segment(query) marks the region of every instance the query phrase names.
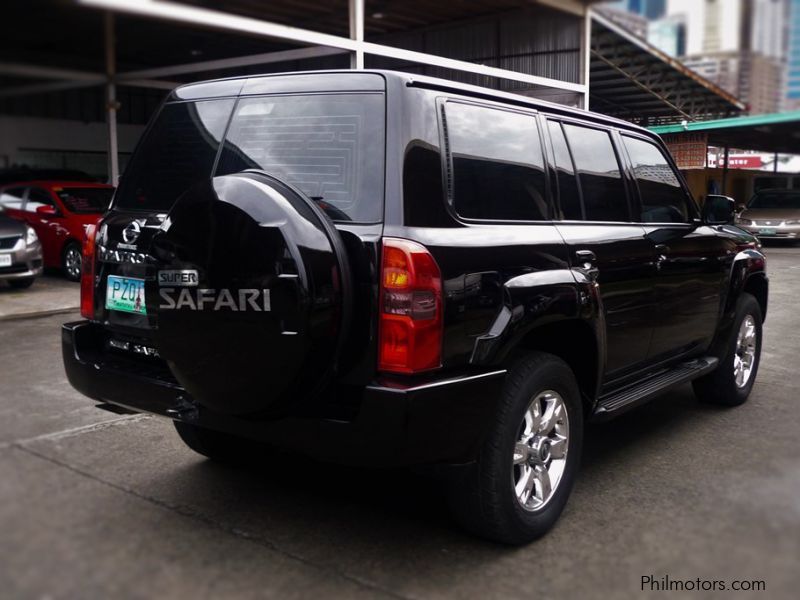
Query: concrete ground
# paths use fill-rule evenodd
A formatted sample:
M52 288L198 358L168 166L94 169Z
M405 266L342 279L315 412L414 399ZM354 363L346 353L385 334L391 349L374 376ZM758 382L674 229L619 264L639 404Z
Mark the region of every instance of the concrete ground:
M182 446L169 422L142 416L119 416L98 410L67 385L61 364L58 325L74 315L0 322L0 594L5 598L179 598L210 597L333 598L637 598L649 595L641 591L642 576L679 580L764 580L766 592L713 594L709 597L795 598L800 581L800 416L796 391L800 364L798 293L800 289L800 248L770 248L771 299L761 370L750 402L733 410L696 404L688 386L606 425L590 427L577 486L561 520L547 537L522 549L501 547L469 537L450 523L440 491L433 482L403 471L382 472L340 468L291 457L267 458L260 467L230 468L208 462ZM675 598L708 596L676 593Z
M80 295L80 287L79 283L69 281L55 273L49 273L37 278L31 287L24 289L14 289L7 282L0 280L0 321L27 317L32 315L57 314L79 309Z

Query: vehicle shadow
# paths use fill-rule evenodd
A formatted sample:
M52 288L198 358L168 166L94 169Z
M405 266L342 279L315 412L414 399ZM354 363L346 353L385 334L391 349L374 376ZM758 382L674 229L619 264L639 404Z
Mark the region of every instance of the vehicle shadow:
M458 560L463 567L517 552L513 549L480 540L462 532L448 515L445 487L440 480L410 469L362 469L323 463L300 456L270 450L256 460L233 466L200 459L168 475L172 485L177 477L181 485L157 486L161 489L179 489L181 494L170 499L170 504L189 504L187 511L200 514L225 530L236 532L256 542L326 564L362 569L373 553L379 553L383 572L388 562L403 572L421 556L426 556L426 568L433 569L438 557L447 561ZM582 469L573 498L559 526L535 545L563 543L572 530L591 521L591 499L599 485L610 486L604 474L617 468L624 458L701 418L712 418L718 409L697 404L689 388L681 389L607 424L589 426L585 440Z

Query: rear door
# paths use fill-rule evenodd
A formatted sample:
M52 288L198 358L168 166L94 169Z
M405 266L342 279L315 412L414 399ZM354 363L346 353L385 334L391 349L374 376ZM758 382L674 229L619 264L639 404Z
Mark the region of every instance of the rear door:
M674 171L673 166L663 149L651 139L633 134L624 133L620 135L637 193L635 211L655 251L657 316L649 353L651 360L660 361L701 349L709 344L716 330L724 287L734 251L731 242L713 228L701 224L693 200Z
M655 309L652 246L642 225L633 221L628 200L628 185L623 175L614 132L577 122L552 120L548 121L551 158L556 174L559 215L558 229L566 242L573 266L588 264L596 276L605 314L607 337L606 380L618 378L645 365L653 327Z

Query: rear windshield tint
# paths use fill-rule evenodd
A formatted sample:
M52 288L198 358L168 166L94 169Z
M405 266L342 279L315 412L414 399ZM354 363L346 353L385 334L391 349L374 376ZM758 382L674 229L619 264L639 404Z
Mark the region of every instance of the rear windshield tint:
M164 106L132 158L121 180L114 206L121 208L164 212L169 210L179 196L199 181L210 177L216 155L230 114L234 106L235 99L216 100L168 104Z
M383 200L385 139L384 124L384 95L377 93L358 93L253 97L240 100L235 110L220 160L217 175L234 173L247 169L259 169L295 186L320 204L334 220L360 222L378 222L382 218Z
M83 214L103 213L108 209L114 190L111 188L80 188L71 187L54 190L58 196L69 211L74 213Z

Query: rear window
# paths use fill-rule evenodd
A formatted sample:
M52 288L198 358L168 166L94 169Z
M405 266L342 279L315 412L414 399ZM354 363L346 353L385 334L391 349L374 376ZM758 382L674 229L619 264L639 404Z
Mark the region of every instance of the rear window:
M121 180L115 206L119 208L164 212L169 210L179 196L199 181L210 177L214 162L227 122L235 101L231 99L168 104L164 106L132 158Z
M253 97L240 100L235 110L220 159L217 175L234 173L247 169L259 169L295 186L320 204L334 220L361 222L376 222L381 220L383 212L385 137L384 94L360 93Z
M55 189L57 195L69 211L78 214L85 214L102 213L107 210L114 192L113 188L70 188Z

